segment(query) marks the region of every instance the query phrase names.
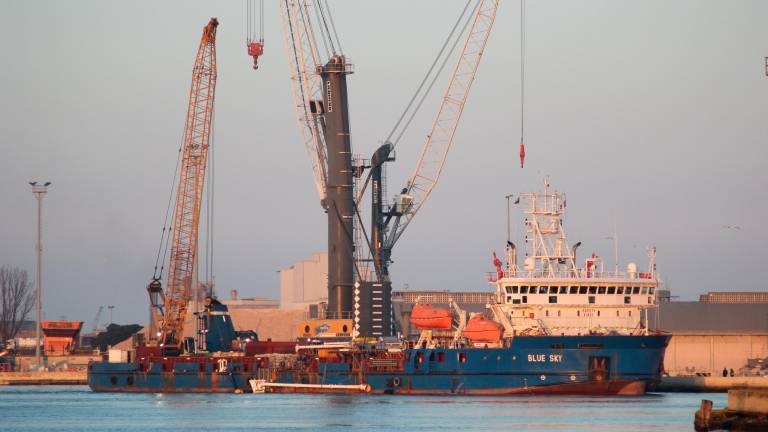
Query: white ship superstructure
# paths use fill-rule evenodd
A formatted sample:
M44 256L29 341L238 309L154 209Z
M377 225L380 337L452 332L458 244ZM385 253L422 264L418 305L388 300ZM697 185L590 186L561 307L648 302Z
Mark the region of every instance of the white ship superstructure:
M647 334L648 310L656 307L656 299L659 283L655 268L655 247L648 251L648 270L640 273L635 263L629 263L624 271L605 271L603 259L593 253L579 263L576 252L580 244L571 245L567 243L564 223L566 204L565 193L550 190L549 181L545 179L543 192L520 194L518 204L529 204L525 214L525 245L521 268L517 264L517 248L508 242L506 268L496 261L497 271L491 275L490 282L496 286L496 303L491 305L494 318L504 326L506 336L533 334L568 335L611 334L630 335Z

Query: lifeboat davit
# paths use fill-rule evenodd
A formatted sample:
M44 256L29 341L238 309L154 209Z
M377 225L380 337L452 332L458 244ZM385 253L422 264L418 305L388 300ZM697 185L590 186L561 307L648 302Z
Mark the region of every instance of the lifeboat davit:
M487 319L484 316L478 315L471 318L468 322L465 330L464 330L463 335L473 342L497 342L501 339L502 333L502 327L494 321Z
M412 323L418 328L422 330L448 330L452 328L452 317L450 309L446 308L437 307L431 304L427 304L419 303L414 306L411 314L410 321Z

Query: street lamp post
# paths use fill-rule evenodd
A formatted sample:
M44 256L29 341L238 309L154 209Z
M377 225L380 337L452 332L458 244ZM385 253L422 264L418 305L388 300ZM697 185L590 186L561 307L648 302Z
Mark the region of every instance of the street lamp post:
M48 187L52 182L46 182L39 186L37 181L29 182L32 187L32 191L38 202L38 218L37 231L36 254L36 272L35 281L36 289L35 298L36 320L36 330L35 357L38 370L42 367L41 361L40 344L41 320L41 273L42 237L42 201L47 192Z

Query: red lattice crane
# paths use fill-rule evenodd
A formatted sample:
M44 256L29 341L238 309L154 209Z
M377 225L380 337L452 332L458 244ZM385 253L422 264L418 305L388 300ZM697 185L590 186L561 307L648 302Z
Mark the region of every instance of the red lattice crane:
M212 17L203 30L194 66L181 152L180 170L170 244L170 256L164 293L160 282L156 280L148 286L153 314L153 322L160 322L157 332L158 342L165 352L180 351L183 338L183 330L188 304L192 297L192 285L197 266L198 233L211 131L217 73L215 40L218 20Z

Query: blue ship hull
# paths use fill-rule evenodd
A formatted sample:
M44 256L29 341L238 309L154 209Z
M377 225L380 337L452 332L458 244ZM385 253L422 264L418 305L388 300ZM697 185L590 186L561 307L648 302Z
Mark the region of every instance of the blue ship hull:
M366 359L365 374L355 373L353 363L347 361L319 363L316 372L285 371L278 381L292 383L321 384L369 384L373 393L410 394L497 394L536 393L587 394L643 394L647 383L659 381L663 365L663 355L670 336L519 336L514 338L510 347L502 348L434 349L413 349L405 351L401 367L391 367L385 362L386 358Z
M431 349L410 349L395 353L384 350L339 351L325 350L320 359L307 355L299 356L295 363L275 367L243 357L231 357L224 372L209 358L178 358L170 364L159 360L143 367L136 363L91 363L87 383L95 391L142 392L216 392L251 391L247 380L266 376L273 382L305 384L368 384L374 393L399 394L547 394L643 394L647 384L660 380L664 352L669 340L667 335L646 336L516 336L510 346L501 348ZM312 392L310 389L291 388L272 391Z

